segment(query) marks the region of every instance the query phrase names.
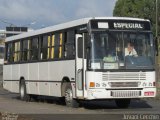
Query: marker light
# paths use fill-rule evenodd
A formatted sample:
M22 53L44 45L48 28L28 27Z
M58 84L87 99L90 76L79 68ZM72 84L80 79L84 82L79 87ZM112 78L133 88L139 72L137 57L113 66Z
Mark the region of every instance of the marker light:
M153 82L153 86L156 86L156 82Z
M90 82L90 87L95 87L95 82Z

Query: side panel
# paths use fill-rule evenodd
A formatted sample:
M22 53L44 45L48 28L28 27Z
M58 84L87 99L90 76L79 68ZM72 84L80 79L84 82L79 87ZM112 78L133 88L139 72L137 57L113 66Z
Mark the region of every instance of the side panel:
M19 78L20 74L20 65L18 64L14 64L16 65L12 65L12 81L13 79L12 84L12 89L11 90L16 93L20 92L19 91L19 82L20 76Z
M19 75L20 79L22 77L24 77L25 80L29 80L29 64L21 64L20 67L20 77ZM30 93L29 85L30 84L26 82L26 84L27 92Z
M27 84L28 88L27 86L27 92L30 94L39 94L38 86L39 84L35 81L39 80L39 71L38 73L39 69L39 63L30 63L28 67L30 68L28 68L29 70L29 75L28 73L29 78L27 83L28 85Z
M8 90L11 91L12 82L7 80L9 80L12 80L12 65L4 65L3 68L3 79L8 81L4 81L3 82L3 88Z
M29 66L29 79L27 80L39 80L39 71L38 73L39 69L39 63L30 63Z
M49 65L49 79L47 80L52 81L54 81L50 83L50 95L53 96L51 95L56 96L61 96L61 82L64 76L65 77L69 77L70 81L73 79L75 80L75 60L71 60L67 61L60 61L50 62ZM74 89L73 87L72 89Z
M75 60L68 60L64 61L56 61L46 62L36 63L22 64L8 65L4 65L4 70L3 74L4 82L4 88L12 92L14 92L18 93L19 91L19 83L20 77L25 77L23 78L27 81L26 82L27 93L30 94L44 95L51 96L56 96L60 97L61 95L61 84L63 77L68 77L70 80L75 81ZM74 85L71 86L74 88L71 88L75 91L75 88L73 87ZM75 92L74 91L74 96L75 94Z
M39 94L44 95L49 95L50 81L49 83L48 76L49 72L48 71L48 64L50 63L46 62L43 63L39 63L39 68L38 73L39 71L38 75L39 73L39 79L38 77L39 81L43 81L38 83L39 87L38 85L39 89L38 87L39 91Z
M61 61L49 62L49 80L57 81L61 81L64 76L68 76L71 81L71 78L75 78L75 60L70 60L68 61Z
M12 65L4 65L3 68L3 79L6 80L12 80Z
M29 70L28 69L29 65L27 64L21 64L20 67L20 75L26 79L27 80L29 79L29 75L28 77Z

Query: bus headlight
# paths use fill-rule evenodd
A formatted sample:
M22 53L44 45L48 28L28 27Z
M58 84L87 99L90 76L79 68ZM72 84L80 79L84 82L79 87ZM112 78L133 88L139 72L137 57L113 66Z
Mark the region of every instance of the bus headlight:
M153 82L153 86L156 86L156 82Z
M95 82L90 82L90 87L95 87Z

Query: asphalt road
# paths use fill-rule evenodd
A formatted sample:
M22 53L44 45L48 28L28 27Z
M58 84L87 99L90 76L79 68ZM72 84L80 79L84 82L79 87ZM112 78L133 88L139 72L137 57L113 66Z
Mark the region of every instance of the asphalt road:
M88 102L83 102L83 103L82 107L78 108L69 108L64 105L60 104L57 100L58 99L51 99L47 100L43 98L43 97L36 101L27 102L19 100L19 96L18 94L14 94L7 91L2 88L0 88L0 112L3 116L6 113L17 114L20 116L24 116L28 119L25 120L31 120L28 118L43 119L51 119L55 118L56 119L60 118L63 119L65 118L67 120L67 115L69 119L82 118L82 119L91 117L92 120L96 119L97 120L101 118L107 119L107 118L111 120L114 119L118 120L120 119L124 119L124 115L129 114L129 115L136 114L150 114L148 115L155 114L159 114L159 118L160 116L160 100L149 99L137 100L133 100L131 103L130 107L126 109L121 109L117 108L114 102L115 101L108 101Z

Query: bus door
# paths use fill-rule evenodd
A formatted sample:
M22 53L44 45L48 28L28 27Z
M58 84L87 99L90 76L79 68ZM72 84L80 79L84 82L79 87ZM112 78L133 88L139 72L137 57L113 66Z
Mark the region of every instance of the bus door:
M81 98L83 98L84 94L84 90L83 92L84 86L84 39L83 35L79 34L76 34L76 97Z

